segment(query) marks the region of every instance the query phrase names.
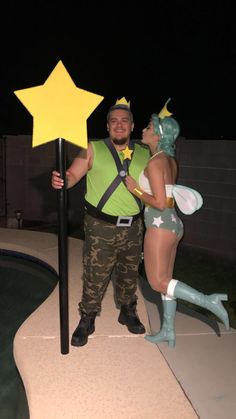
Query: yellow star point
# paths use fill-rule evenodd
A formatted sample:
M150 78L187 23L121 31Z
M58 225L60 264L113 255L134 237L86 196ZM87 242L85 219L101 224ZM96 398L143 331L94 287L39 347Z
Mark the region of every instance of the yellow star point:
M33 117L33 124L32 147L49 142L58 138L62 138L70 142L83 148L87 148L87 119L104 98L104 97L81 89L76 86L60 60L43 85L16 91L14 93L27 109Z
M166 102L164 106L161 111L160 111L158 115L160 119L164 119L164 118L169 116L173 114L172 113L168 111L167 106L168 102L169 103L171 99L170 97Z
M131 156L133 152L133 151L131 148L130 150L128 146L125 146L127 147L123 150L122 151L124 158L124 159L128 159L131 160Z

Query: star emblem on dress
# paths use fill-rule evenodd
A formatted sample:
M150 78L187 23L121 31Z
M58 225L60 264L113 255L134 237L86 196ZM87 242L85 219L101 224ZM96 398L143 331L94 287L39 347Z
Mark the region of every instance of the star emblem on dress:
M176 218L174 214L171 214L171 220L176 223L177 222Z
M154 221L153 221L152 225L156 225L158 227L164 222L161 217L160 215L158 218L154 217Z

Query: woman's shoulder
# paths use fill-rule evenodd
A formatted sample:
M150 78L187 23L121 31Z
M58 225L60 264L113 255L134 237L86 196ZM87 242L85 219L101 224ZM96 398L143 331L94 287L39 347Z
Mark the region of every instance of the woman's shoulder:
M168 156L166 154L162 153L157 153L152 156L151 156L149 160L148 165L153 166L163 165L163 164L167 163L168 159Z

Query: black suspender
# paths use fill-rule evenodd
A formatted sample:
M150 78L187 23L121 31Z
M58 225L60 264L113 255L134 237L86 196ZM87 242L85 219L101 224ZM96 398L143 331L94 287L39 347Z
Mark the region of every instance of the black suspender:
M100 200L97 206L97 209L101 211L103 207L111 195L121 182L123 181L124 185L126 186L125 182L125 178L129 168L130 162L131 164L131 159L126 158L122 164L120 160L119 156L114 146L109 138L105 138L104 142L109 149L113 157L116 164L118 173L117 175L103 195ZM133 195L133 196L137 203L141 211L142 205L140 201L137 197ZM134 150L134 144L130 142L129 148Z

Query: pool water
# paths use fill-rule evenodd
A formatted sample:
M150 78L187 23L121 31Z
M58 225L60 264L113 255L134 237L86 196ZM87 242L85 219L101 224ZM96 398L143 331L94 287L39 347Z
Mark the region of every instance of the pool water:
M28 405L23 383L16 367L13 355L13 342L15 334L21 325L37 307L41 305L51 293L55 287L58 281L58 275L50 266L37 259L21 253L8 251L4 250L0 250L0 317L1 321L0 334L0 419L29 419Z

